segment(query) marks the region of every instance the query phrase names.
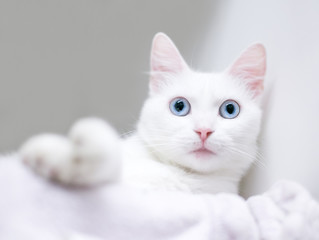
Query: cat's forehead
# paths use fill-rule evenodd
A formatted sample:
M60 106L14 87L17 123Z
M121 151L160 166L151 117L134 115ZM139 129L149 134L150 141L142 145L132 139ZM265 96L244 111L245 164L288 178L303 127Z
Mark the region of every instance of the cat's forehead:
M167 87L166 92L169 96L173 96L178 95L205 101L218 100L222 100L225 98L239 98L245 95L245 87L240 84L236 82L236 80L223 73L207 73L191 72L187 72L176 77Z

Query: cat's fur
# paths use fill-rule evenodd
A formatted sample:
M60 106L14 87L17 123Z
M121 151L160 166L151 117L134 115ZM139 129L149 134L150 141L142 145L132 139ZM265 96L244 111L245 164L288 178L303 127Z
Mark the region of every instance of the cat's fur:
M159 33L154 37L151 56L150 92L142 110L136 133L125 139L120 139L112 128L102 120L94 118L82 119L73 126L68 137L51 134L47 134L34 137L25 143L21 150L22 159L37 172L44 176L66 184L85 185L118 180L144 189L179 190L197 193L237 192L240 179L255 159L257 148L257 139L260 127L262 113L259 102L263 87L263 81L265 73L265 50L261 44L254 44L242 53L240 57L228 68L222 73L199 73L190 69L171 40L164 33ZM169 108L171 100L177 97L185 97L189 102L192 108L187 116L175 116ZM220 106L228 99L236 101L240 107L240 113L236 118L230 119L223 118L220 113Z

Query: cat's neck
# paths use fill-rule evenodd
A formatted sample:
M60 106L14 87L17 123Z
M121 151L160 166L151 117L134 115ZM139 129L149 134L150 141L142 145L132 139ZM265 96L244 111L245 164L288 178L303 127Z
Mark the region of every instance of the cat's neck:
M238 194L238 187L241 177L241 176L235 172L228 170L220 170L218 171L207 174L199 173L189 173L185 176L185 180L190 186L192 192L197 193L209 193L213 194L223 192L233 193Z

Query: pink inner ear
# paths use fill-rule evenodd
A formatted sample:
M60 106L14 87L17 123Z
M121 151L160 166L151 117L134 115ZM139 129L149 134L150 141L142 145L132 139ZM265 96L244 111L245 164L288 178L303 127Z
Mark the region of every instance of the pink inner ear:
M157 72L168 72L175 73L180 72L182 71L184 66L183 65L180 61L175 61L180 57L174 52L168 50L170 49L163 49L163 52L154 52L154 53L151 60L152 64L152 71Z
M254 91L256 96L262 92L263 88L263 82L266 69L266 54L264 46L260 44L254 44L244 51L240 56L229 69L229 73L234 76L239 78L246 82L251 90Z
M179 73L183 71L188 68L183 58L174 44L168 36L163 33L159 33L154 36L153 43L151 53L151 79L150 84L151 90L156 91L158 90L160 85L161 85L161 81L165 81L165 74L174 74Z
M180 54L178 50L174 44L167 35L166 35L162 33L158 33L154 38L153 43L151 55L151 70L157 72L168 72L175 73L183 71L186 66L187 66L184 60Z

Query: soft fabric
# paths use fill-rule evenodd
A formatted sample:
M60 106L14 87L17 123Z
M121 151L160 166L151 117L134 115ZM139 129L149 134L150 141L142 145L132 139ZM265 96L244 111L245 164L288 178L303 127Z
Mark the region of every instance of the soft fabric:
M66 188L49 182L34 174L21 163L17 156L0 157L0 239L15 240L102 239L154 239L204 239L231 240L237 239L248 240L265 239L263 240L292 239L312 240L319 239L319 205L299 184L285 181L276 184L264 194L252 197L246 201L237 195L222 193L214 195L210 194L192 194L176 192L144 192L130 187L108 184L93 188ZM77 233L82 233L90 237L85 237Z

